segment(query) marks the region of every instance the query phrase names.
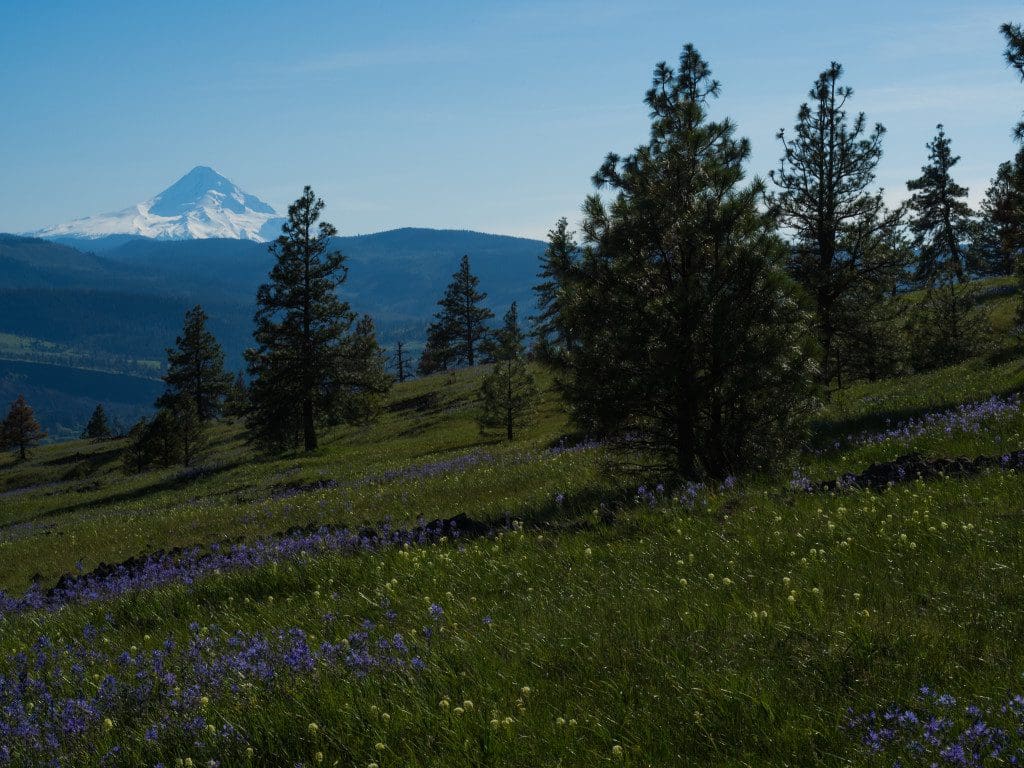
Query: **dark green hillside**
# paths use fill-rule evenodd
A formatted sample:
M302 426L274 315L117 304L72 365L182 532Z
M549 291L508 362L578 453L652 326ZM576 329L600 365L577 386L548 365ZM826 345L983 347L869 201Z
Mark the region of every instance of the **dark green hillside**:
M164 388L162 382L152 378L72 367L67 365L0 360L0 407L5 408L20 394L24 394L33 407L50 440L76 439L97 403L103 403L109 414L126 427L150 412L152 402Z
M146 285L149 281L124 265L63 245L44 240L0 233L0 285L6 289L32 287L102 287L111 288L118 284L127 285L137 288Z
M377 310L383 318L407 320L425 319L435 310L434 304L449 281L462 255L468 254L483 289L488 292L489 303L499 316L515 300L523 308L533 307L532 287L535 282L539 258L546 245L540 241L466 231L406 228L376 234L339 238L339 247L349 256L354 301ZM361 273L368 277L356 281Z
M532 307L532 286L536 275L538 258L545 246L541 241L467 231L406 228L379 233L337 238L337 245L347 257L350 274L345 288L356 310L371 313L383 328L399 323L425 322L463 254L469 255L495 307L502 311L513 301ZM235 240L164 241L133 239L103 252L103 257L159 277L199 297L227 295L250 298L264 279L272 263L266 244ZM91 240L72 241L81 249L88 249Z
M132 373L163 359L165 348L173 342L185 310L199 302L208 311L211 329L225 349L228 367L241 368L243 350L250 345L255 292L272 265L266 244L237 240L156 241L143 238L50 241L0 234L0 333L33 339L65 349L66 355L17 354L17 350L0 349L0 357ZM464 231L403 229L338 239L338 245L348 257L349 276L344 293L356 311L373 315L381 343L388 347L402 339L413 356L417 353L436 303L462 255L468 253L497 314L516 300L523 309L532 306L537 260L545 245L539 241ZM43 424L54 434L77 433L83 424L67 420L84 409L75 392L67 391L67 403L59 404L61 385L52 381L45 384L49 406L42 411L44 420L60 411L62 421ZM128 400L135 414L150 406L149 400ZM88 252L96 244L99 254Z
M0 292L0 328L6 333L43 339L83 350L144 359L162 358L165 347L172 342L190 301L187 296L151 295L88 289L16 289ZM209 306L218 331L226 336L237 360L248 335L242 325L252 318L247 305L223 303Z

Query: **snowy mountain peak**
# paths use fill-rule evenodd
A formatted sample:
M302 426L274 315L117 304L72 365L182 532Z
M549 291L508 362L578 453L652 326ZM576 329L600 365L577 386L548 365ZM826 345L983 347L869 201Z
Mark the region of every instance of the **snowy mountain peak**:
M67 237L98 238L113 235L133 235L159 239L177 240L215 238L244 239L259 241L271 240L278 235L282 221L272 207L258 198L245 192L227 178L208 166L197 166L153 198L117 212L78 219L68 223L42 229L30 234L45 238Z

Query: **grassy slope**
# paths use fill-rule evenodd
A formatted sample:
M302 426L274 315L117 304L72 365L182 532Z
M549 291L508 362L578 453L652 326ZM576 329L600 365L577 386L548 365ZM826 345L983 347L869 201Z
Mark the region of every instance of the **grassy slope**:
M42 448L26 464L16 464L12 456L0 457L0 589L24 588L33 575L50 584L80 562L88 570L101 561L116 562L160 548L204 544L283 531L292 526L319 522L352 527L389 520L405 526L419 518L438 519L465 513L480 521L501 521L510 515L521 518L548 513L555 493L602 484L595 475L595 463L580 455L544 456L544 451L566 433L566 420L550 390L541 402L535 425L510 446L497 434L481 435L474 419L474 393L483 371L477 369L396 386L388 412L371 427L343 429L327 435L315 457L296 454L266 461L252 454L242 440L241 426L215 426L199 479L177 468L124 478L118 458L124 443L75 441ZM441 473L420 480L383 481L384 472L427 465L476 453L484 454L484 459L464 472ZM334 481L337 487L293 495L290 490ZM542 373L541 384L548 390L550 383Z
M151 713L125 711L108 730L91 734L96 750L121 744L123 765L219 760L222 765L314 765L319 752L327 765L843 765L873 760L842 728L848 708L863 710L911 699L924 683L979 703L1019 689L1024 663L1017 641L1024 630L1024 553L1019 511L1024 509L1024 480L1015 472L996 472L970 480L909 483L884 493L805 494L790 491L784 481L741 482L735 490L709 492L695 512L673 503L633 507L607 526L592 514L597 496L614 493L596 452L542 454L568 427L549 393L535 428L510 447L477 434L470 399L479 370L396 387L392 410L373 428L334 432L315 456L256 461L231 427L217 428L204 477L189 480L173 470L124 479L116 469L116 445L65 444L41 449L29 465L0 467L0 585L19 590L35 572L48 583L81 559L86 567L161 547L267 533L310 521L345 524L466 514L490 522L518 516L535 524L488 539L352 556L330 555L206 578L191 587L171 587L47 615L28 614L0 620L0 660L40 636L74 637L86 623L100 625L111 649L156 648L166 635L183 638L191 621L210 628L209 635L297 626L331 641L346 636L365 618L380 619L379 601L386 597L397 613L396 627L409 637L427 620L426 605L441 603L446 616L417 675L322 672L237 696L215 696L201 711L211 723L231 723L246 735L242 743L168 733L150 744L140 737ZM948 370L851 388L823 408L812 445L795 463L819 479L915 449L930 455L973 455L1020 447L1024 420L1019 412L984 422L975 433L933 431L908 441L830 448L835 440L933 409L1020 389L1024 365L1014 354L1004 353ZM380 479L381 473L481 451L496 459L433 477ZM274 499L280 491L329 479L340 485ZM1010 300L992 299L994 325L1006 322ZM89 764L93 758L80 751L72 764Z

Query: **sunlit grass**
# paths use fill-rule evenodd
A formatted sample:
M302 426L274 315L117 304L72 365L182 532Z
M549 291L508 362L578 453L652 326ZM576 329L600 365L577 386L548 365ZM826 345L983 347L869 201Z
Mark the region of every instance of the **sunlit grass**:
M77 442L41 448L28 465L0 465L0 586L20 594L36 573L46 587L62 574L170 547L260 540L306 524L358 527L466 515L495 533L356 553L312 551L258 566L206 573L194 581L0 618L0 678L11 680L20 652L39 659L41 636L58 648L87 647L77 672L60 652L30 673L57 696L97 697L108 674L120 682L115 705L87 721L82 735L64 737L63 765L251 766L824 765L893 764L889 755L872 755L847 728L851 715L914 701L921 685L994 706L1022 688L1024 616L1024 475L998 470L968 478L905 482L883 492L806 493L789 488L788 477L741 479L733 489L705 488L693 506L665 496L631 502L630 483L607 474L600 450L549 452L570 430L545 373L545 397L534 426L512 444L478 431L473 394L481 372L474 370L397 386L390 408L374 426L333 430L318 453L265 459L252 455L236 425L216 426L196 477L174 469L123 477L113 444ZM822 407L809 447L792 462L820 481L913 451L932 457L992 455L1023 448L1024 414L1011 407L996 409L966 430L928 428L908 438L862 439L904 420L1019 391L1024 371L1013 341L1000 352L946 370L850 387ZM315 662L276 658L273 678L205 675L196 658L215 661L260 635L283 644L298 629ZM368 619L373 644L399 636L422 664L372 666L318 654L350 644ZM165 660L175 683L142 695L137 674L170 637L176 644ZM2 725L46 708L36 693L22 694L17 707L0 683L0 747L5 746ZM11 736L13 766L46 764ZM995 318L1008 298L991 298ZM188 643L207 649L190 656Z

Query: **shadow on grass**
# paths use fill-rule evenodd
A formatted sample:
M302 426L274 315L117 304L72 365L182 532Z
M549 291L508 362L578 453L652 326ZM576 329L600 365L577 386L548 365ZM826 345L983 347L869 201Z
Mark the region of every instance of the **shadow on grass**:
M417 413L432 414L440 413L440 398L435 390L419 395L392 402L385 407L385 411L389 413L400 413L412 411Z
M47 467L60 467L85 463L92 467L97 468L103 464L113 460L121 453L124 448L125 441L119 439L93 444L105 446L101 449L90 451L78 451L46 461L38 462L38 466Z
M812 448L828 450L834 445L835 441L869 432L882 431L898 423L921 418L927 414L948 410L955 407L960 403L936 404L874 411L857 416L832 421L824 419L812 419L810 423L810 433L809 444ZM966 401L971 402L981 401L993 396L1001 398L1020 393L1024 387L1024 379L1018 384L1000 388ZM1024 376L1024 360L1013 375ZM1009 362L1016 358L1018 354L1012 354L1003 362Z
M201 468L198 473L192 473L185 469L172 474L157 482L137 487L127 491L105 495L99 498L68 505L42 512L31 519L38 520L56 516L124 502L134 501L153 494L182 488L201 479L207 479L236 469L244 464L251 463L251 458L218 465L212 468ZM243 490L245 487L238 487L234 491ZM232 493L230 489L220 493Z

